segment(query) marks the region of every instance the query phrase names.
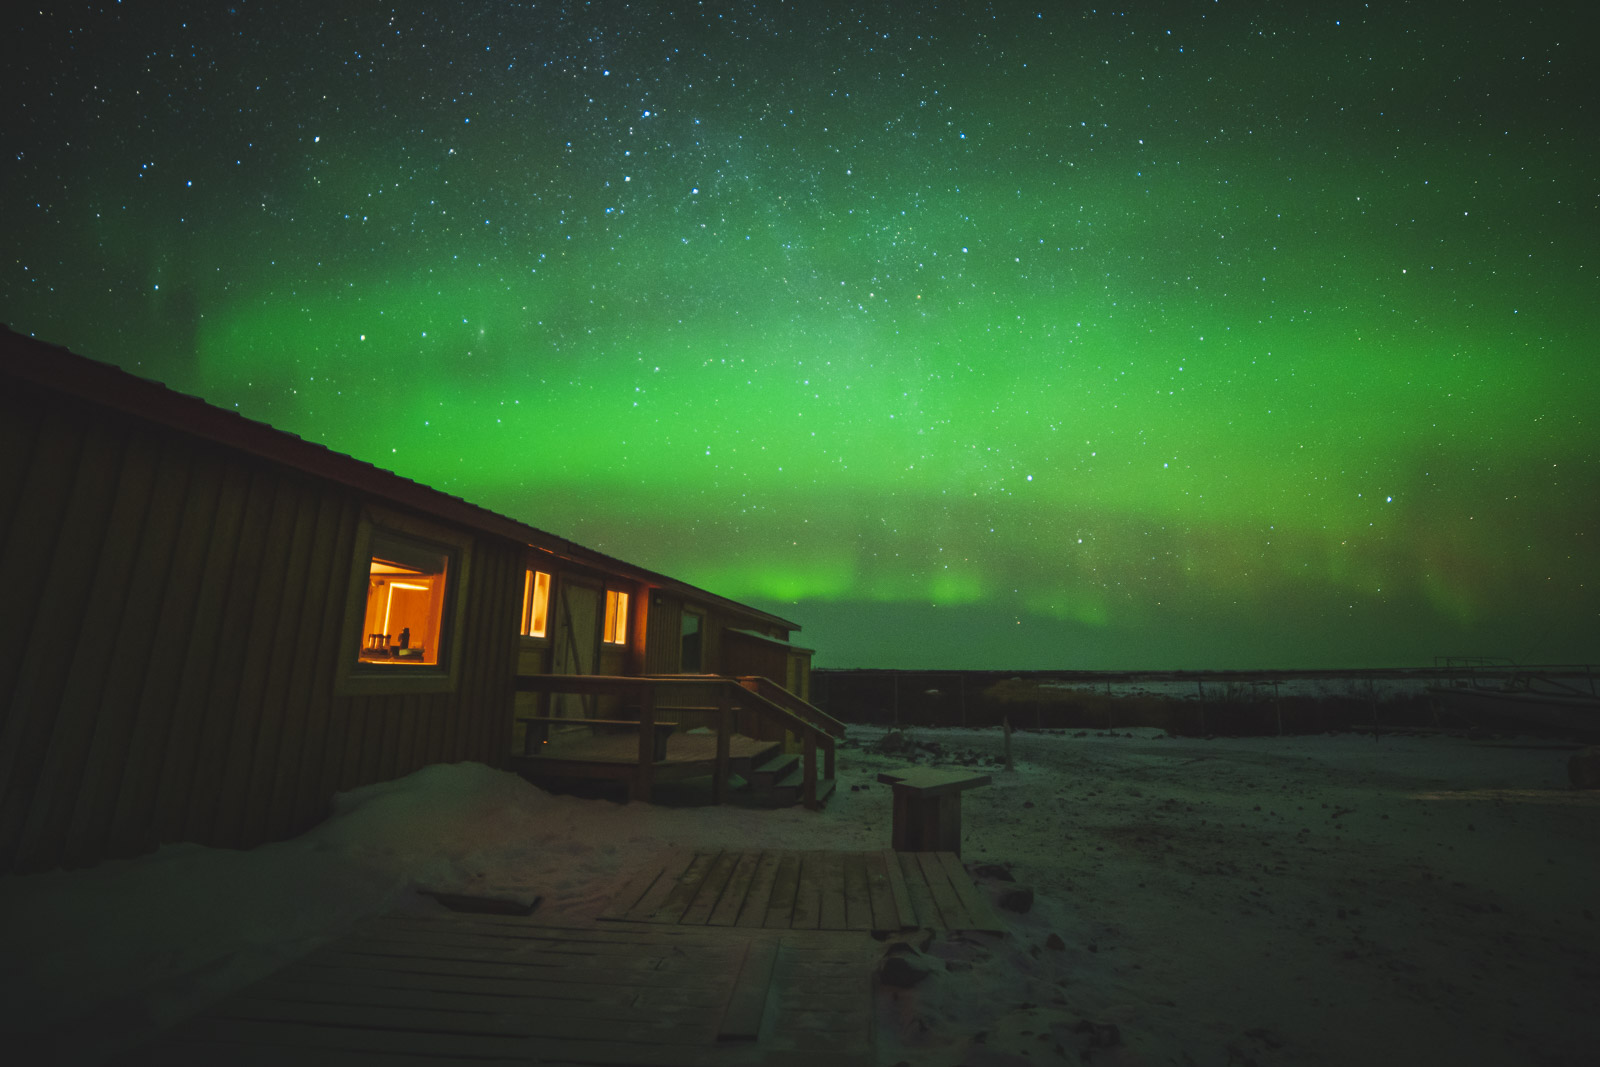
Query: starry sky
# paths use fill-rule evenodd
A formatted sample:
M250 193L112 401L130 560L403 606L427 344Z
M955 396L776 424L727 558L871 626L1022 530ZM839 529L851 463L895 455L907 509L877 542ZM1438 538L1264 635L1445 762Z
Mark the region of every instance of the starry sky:
M9 324L600 549L797 620L820 666L1110 669L1413 666L1450 654L1547 662L1600 661L1600 226L1600 129L1583 4L1206 2L1127 5L893 2L177 3L127 1L8 15L0 312Z

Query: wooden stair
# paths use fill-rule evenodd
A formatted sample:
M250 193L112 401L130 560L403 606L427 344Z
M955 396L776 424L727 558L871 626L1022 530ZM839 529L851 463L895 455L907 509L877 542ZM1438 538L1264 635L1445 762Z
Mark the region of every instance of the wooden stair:
M743 803L764 807L785 807L801 803L804 785L804 773L799 754L781 752L759 765L754 767L745 776L749 785L739 794ZM835 790L835 778L818 777L816 788L817 804L822 806Z

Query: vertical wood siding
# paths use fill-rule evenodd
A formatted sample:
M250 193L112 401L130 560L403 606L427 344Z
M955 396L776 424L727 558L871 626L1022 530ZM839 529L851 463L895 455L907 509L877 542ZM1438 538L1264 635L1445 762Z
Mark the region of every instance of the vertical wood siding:
M680 632L682 605L680 600L658 592L653 594L648 616L645 667L645 674L658 674L677 673L681 668L681 636Z
M333 792L409 773L430 763L471 759L500 767L510 747L522 546L478 534L471 553L458 686L453 693L335 695L340 633L362 502L357 493L303 473L121 417L22 391L0 402L0 586L7 591L0 635L0 871L34 871L136 854L174 840L243 848L301 832L324 816Z

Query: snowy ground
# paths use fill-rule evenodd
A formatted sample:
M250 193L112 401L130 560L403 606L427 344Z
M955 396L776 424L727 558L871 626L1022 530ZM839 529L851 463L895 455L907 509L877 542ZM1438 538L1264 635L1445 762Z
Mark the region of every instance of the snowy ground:
M966 861L1008 867L1015 882L980 878L991 897L1023 885L1035 892L1026 914L999 909L1013 933L914 941L913 965L930 974L911 990L880 993L879 1061L884 1064L1589 1064L1600 1042L1599 795L1566 788L1566 751L1527 739L1325 736L1220 740L1174 739L1143 730L1115 735L1015 734L1015 771L993 770L994 785L964 794ZM840 788L824 813L625 805L550 795L476 764L439 767L341 796L335 816L305 837L243 853L186 846L86 870L0 879L0 1029L23 1038L27 1061L95 1063L384 910L442 910L417 888L543 897L537 915L553 921L597 915L621 881L661 847L883 848L889 840L890 796L875 774L908 762L903 744L879 752L883 731L857 727L839 757ZM997 730L917 730L921 761L952 765L1002 753Z

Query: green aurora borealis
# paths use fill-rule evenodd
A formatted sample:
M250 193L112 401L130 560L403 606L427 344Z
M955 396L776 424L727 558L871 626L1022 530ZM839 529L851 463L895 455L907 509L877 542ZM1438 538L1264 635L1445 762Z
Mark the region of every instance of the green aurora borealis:
M1078 5L797 3L324 5L295 3L133 4L11 18L0 307L10 324L573 539L799 621L822 666L1121 668L1410 665L1470 653L1560 663L1599 659L1600 291L1600 133L1582 11L1493 4L1160 4L1115 11Z

